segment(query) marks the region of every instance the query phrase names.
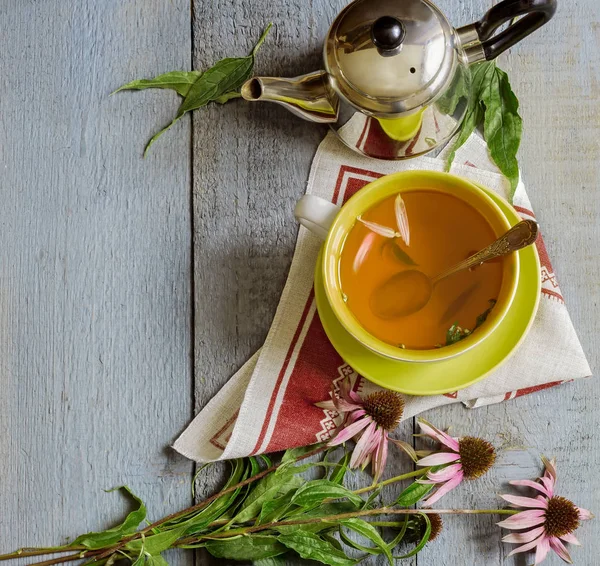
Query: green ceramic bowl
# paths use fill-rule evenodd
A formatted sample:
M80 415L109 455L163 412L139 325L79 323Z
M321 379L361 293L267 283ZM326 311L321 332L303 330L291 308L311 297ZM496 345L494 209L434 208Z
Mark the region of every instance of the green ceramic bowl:
M320 256L315 272L315 295L318 312L327 336L338 353L357 372L380 386L410 395L436 395L453 392L463 389L483 379L505 362L523 341L535 318L541 294L541 279L539 258L535 245L519 250L520 270L516 291L512 305L489 339L459 356L434 363L415 363L395 360L378 355L363 345L343 327L331 307L325 291ZM487 194L501 209L512 226L522 220L510 205L491 191L486 190Z
M512 254L503 258L503 280L497 302L484 324L468 337L450 346L428 350L418 350L402 349L378 339L361 326L344 301L339 272L340 257L346 237L356 221L357 217L380 201L398 193L427 189L451 195L468 203L484 217L498 238L510 228L508 220L498 205L485 191L464 179L447 173L427 171L407 171L385 176L365 186L346 202L331 225L324 245L320 263L326 296L336 317L344 328L365 347L382 356L395 360L424 363L444 360L464 353L488 338L505 316L514 298L519 274L519 254Z

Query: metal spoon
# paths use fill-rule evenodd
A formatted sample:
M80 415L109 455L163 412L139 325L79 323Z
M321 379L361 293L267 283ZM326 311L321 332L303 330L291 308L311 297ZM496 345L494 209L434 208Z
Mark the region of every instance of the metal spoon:
M432 278L415 269L403 271L393 276L374 290L370 300L371 309L376 316L385 319L395 318L410 315L424 308L430 299L435 285L450 275L493 259L519 250L534 243L538 235L538 224L531 220L526 220L517 224L490 245Z

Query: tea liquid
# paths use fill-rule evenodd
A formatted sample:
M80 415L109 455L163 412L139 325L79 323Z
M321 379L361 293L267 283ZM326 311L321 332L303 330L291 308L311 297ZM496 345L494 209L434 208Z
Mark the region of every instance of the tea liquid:
M408 269L417 269L432 278L443 271L493 242L497 238L487 221L471 206L457 197L423 189L402 193L407 211L410 228L410 246L406 246L400 238L389 239L375 233L357 221L346 238L340 260L341 287L347 298L346 304L362 326L374 336L390 344L411 349L431 349L446 343L446 332L455 323L468 330L475 328L477 317L489 308L489 301L498 297L502 282L502 260L494 260L470 270L457 273L438 283L435 287L429 303L419 312L404 317L386 320L375 315L370 308L370 297L374 290L393 275ZM394 195L377 204L363 214L362 219L395 229Z

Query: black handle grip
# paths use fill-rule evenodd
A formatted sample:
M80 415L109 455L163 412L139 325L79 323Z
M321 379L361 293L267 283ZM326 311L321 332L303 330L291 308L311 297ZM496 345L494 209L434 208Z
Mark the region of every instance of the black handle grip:
M556 0L504 0L490 9L479 21L474 24L484 51L486 60L492 60L505 51L548 22L555 13L557 6ZM498 28L512 19L521 16L525 16L497 35L493 35Z

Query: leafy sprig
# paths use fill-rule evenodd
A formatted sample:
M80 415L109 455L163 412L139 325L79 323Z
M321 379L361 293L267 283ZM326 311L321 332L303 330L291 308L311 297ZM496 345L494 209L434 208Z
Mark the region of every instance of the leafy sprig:
M173 90L184 98L174 119L151 138L144 149L144 156L156 140L187 113L205 106L210 102L224 103L232 99L240 97L239 89L246 80L251 77L254 66L256 53L265 40L272 26L270 23L265 29L249 56L234 58L226 58L219 61L212 67L203 72L195 70L191 71L175 71L166 73L151 79L134 80L118 88L114 93L124 90L142 90L152 88L168 89Z
M329 449L322 461L300 462L325 451L325 446L288 450L279 463L274 466L268 458L252 457L233 461L230 476L224 488L217 494L202 502L146 526L146 507L128 488L123 488L136 502L136 507L121 524L106 531L88 533L77 538L70 545L37 549L23 549L7 555L0 556L0 560L73 552L67 555L36 563L45 566L84 559L86 565L111 565L117 560L126 559L134 566L168 566L162 553L173 548L191 549L204 548L215 557L230 560L253 560L257 565L278 564L277 558L288 559L294 556L334 566L350 566L368 555L384 555L391 565L395 559L412 556L427 545L431 532L428 510L419 510L412 507L426 495L432 486L414 482L407 487L395 501L375 507L372 502L385 486L405 480L419 478L433 469L426 467L394 477L377 484L354 490L344 486L343 482L349 468L350 452L346 451L337 462L329 462ZM397 556L392 554L395 548L409 540L416 544L407 554ZM387 543L382 529L392 529L393 538ZM434 513L454 513L471 511L438 510ZM324 470L319 478L311 479L320 470ZM510 515L514 511L499 511Z
M482 127L484 138L488 146L491 158L510 183L509 201L513 198L519 179L519 171L517 155L522 135L522 119L518 112L519 102L511 87L508 75L493 62L478 63L470 68L471 94L466 113L448 159L448 168L451 166L457 151L467 140L477 127ZM462 98L466 98L467 94L464 90L467 82L460 80L455 83L456 87L450 89L437 103L439 110L451 115Z

